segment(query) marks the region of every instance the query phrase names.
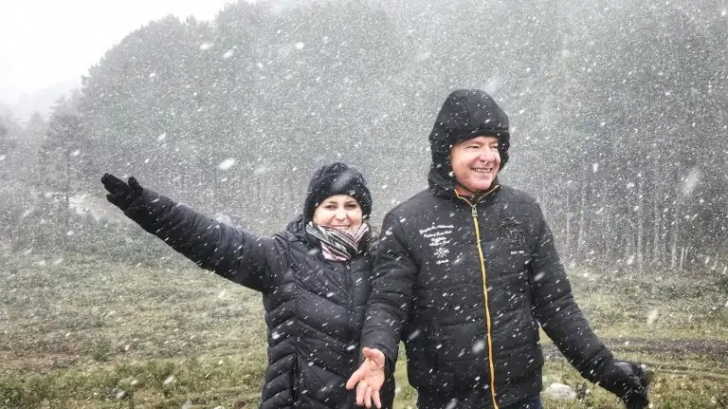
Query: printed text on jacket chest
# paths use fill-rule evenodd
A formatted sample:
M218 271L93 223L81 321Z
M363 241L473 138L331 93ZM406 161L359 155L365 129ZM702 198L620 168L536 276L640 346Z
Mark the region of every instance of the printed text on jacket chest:
M453 225L436 225L425 229L420 229L419 232L427 242L436 260L435 263L439 265L442 264L449 263L448 255L450 254L450 249L448 248L452 241L452 235L454 227Z

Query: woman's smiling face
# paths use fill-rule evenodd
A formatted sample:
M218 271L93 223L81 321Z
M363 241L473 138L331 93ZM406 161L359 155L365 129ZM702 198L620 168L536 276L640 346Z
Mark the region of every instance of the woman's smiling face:
M319 225L354 232L362 225L363 216L361 207L356 199L351 196L343 194L339 194L328 197L314 209L313 222Z

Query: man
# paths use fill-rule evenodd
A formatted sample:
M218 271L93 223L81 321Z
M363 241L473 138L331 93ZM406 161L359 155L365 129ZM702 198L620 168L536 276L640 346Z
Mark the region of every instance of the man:
M528 195L498 183L497 173L507 163L510 136L507 115L488 94L479 90L457 90L449 96L442 107L430 136L432 163L429 175L429 188L393 209L384 219L375 265L375 277L361 342L364 360L347 384L348 389L356 387L358 404L380 405L378 392L384 379L384 368L395 364L400 338L405 342L409 381L418 391L418 409L466 408L541 409L542 369L544 359L539 344L539 324L573 366L588 380L596 382L619 397L631 408L642 408L648 405L645 373L638 365L616 360L593 332L573 298L569 282L557 254L551 233L538 204Z

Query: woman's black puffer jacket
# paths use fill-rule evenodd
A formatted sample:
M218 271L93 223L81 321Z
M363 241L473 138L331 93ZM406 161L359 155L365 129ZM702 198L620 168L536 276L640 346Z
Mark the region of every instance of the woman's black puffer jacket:
M302 217L290 224L286 230L271 237L259 237L216 221L145 188L142 194L124 213L147 231L157 236L173 248L202 267L241 285L262 292L268 330L268 363L260 404L262 409L287 408L355 408L355 392L344 389L347 378L359 367L359 341L367 303L371 290L372 257L368 251L346 262L325 261L317 241L306 234ZM391 408L394 394L394 381L390 375L381 396L384 408Z

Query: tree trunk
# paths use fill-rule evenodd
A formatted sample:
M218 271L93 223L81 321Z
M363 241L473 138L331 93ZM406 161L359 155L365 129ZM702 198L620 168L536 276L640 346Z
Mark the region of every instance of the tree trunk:
M566 197L566 223L565 246L564 251L567 259L569 259L571 255L570 252L570 214L571 216L570 209L570 194L567 188Z
M671 260L671 268L674 269L676 268L677 260L677 247L679 227L679 203L675 200L674 209L674 216L672 230Z
M605 251L604 256L606 261L610 263L611 251L613 244L611 226L610 220L611 216L611 206L607 204L605 207L604 214L603 230L602 234Z
M71 217L70 205L71 183L71 167L70 162L71 152L69 148L64 151L65 161L65 174L66 172L64 191L64 215L62 216L64 221L64 233L62 236L63 247L68 250L69 246L70 216Z
M643 272L643 246L644 222L642 204L644 186L644 182L641 172L638 175L638 187L637 204L636 204L638 224L636 246L636 256L638 267L638 272L641 276Z
M581 201L579 211L579 219L577 237L577 246L576 250L575 257L582 257L585 237L585 227L586 223L585 216L586 200L587 188L588 184L586 182L582 184L581 195Z
M216 212L220 211L220 200L220 196L219 192L220 186L218 171L218 167L213 165L212 170L213 186L212 193L212 204L211 208Z
M660 262L661 256L661 243L660 234L661 220L661 216L659 212L658 199L656 189L653 188L653 193L652 197L653 203L653 241L652 260L654 264Z

